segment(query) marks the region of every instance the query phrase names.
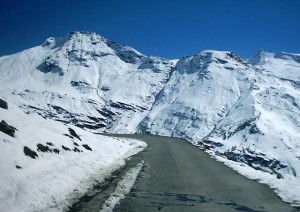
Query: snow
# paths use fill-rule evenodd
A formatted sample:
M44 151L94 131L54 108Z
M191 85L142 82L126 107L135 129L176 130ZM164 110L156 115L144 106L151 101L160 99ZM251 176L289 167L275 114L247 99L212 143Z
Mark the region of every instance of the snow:
M109 212L113 211L114 207L118 204L119 204L120 200L125 198L125 195L129 193L135 182L138 175L143 167L144 161L141 162L134 167L132 168L128 171L126 173L118 183L118 184L115 190L109 197L105 202L102 207L100 211L103 212Z
M300 78L299 72L300 66L300 54L294 54L282 52L280 53L272 53L261 50L248 62L252 63L257 68L262 71L265 75L279 77L277 78L300 81Z
M199 140L204 137L213 130L215 124L223 118L220 114L232 107L239 98L241 92L244 92L247 88L251 87L251 81L247 78L250 77L242 72L249 67L243 64L236 64L236 60L231 58L229 63L222 65L218 61L228 60L230 52L204 51L191 57L185 57L177 62L176 69L172 74L169 80L162 91L160 97L155 103L147 117L140 125L141 130L148 129L153 133L168 135L172 135L191 139L188 140ZM235 70L228 69L227 66L231 63Z
M236 171L241 174L252 180L256 180L261 183L266 184L271 187L274 191L282 200L291 204L292 206L299 207L300 203L300 196L299 189L295 189L298 188L300 183L300 179L298 177L288 176L289 177L285 180L279 179L274 174L270 174L267 172L261 170L257 170L246 165L242 163L233 161L219 156L214 156L215 159L221 162L222 162Z
M226 51L205 50L192 56L186 56L178 60L171 60L150 56L146 56L130 47L110 41L94 33L82 32L74 32L63 38L49 38L44 44L13 55L0 58L0 88L1 96L13 103L27 113L40 115L45 118L55 120L77 126L87 131L95 132L128 133L142 132L183 138L194 144L235 162L244 164L243 171L245 175L254 168L264 170L265 174L259 175L261 181L276 176L280 177L277 189L279 195L289 202L298 205L300 198L295 193L300 193L300 187L289 185L299 179L300 171L300 55L289 53L272 53L260 51L247 62L234 53ZM267 184L273 187L271 180Z
M1 153L0 162L0 206L2 211L61 211L65 209L95 185L101 182L114 171L124 165L126 159L132 155L137 153L146 147L145 143L137 140L113 138L100 135L96 135L76 127L50 120L46 120L35 114L26 114L9 102L9 110L0 109L0 117L10 125L17 129L14 138L0 132L0 149ZM52 152L43 152L37 151L37 144L48 145L45 143L51 143L50 150L55 148L59 150L59 154ZM24 145L35 151L39 155L36 159L26 156L23 152ZM69 126L80 136L81 140L67 136ZM82 152L66 151L62 149L62 145L72 150L77 147ZM84 148L82 144L86 144L93 150L91 151ZM16 166L22 167L18 170Z

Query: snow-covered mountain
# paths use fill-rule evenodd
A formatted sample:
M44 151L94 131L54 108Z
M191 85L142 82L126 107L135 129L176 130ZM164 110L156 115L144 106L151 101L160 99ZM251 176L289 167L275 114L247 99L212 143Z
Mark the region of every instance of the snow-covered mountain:
M190 57L185 57L179 60L168 82L161 92L151 110L139 126L138 130L152 133L180 137L184 138L203 148L212 150L215 154L223 156L231 160L245 163L251 167L263 170L276 175L279 179L289 175L299 179L300 173L300 71L299 55L285 53L275 54L259 51L248 64L233 53L216 51L205 51Z
M288 53L270 53L260 50L254 57L247 61L232 52L227 52L206 50L192 56L187 56L177 60L170 60L157 57L146 56L130 47L112 42L94 33L80 32L72 32L65 38L50 38L42 45L13 55L0 57L0 88L1 96L19 106L27 113L37 113L45 117L71 124L94 132L132 133L136 132L181 137L217 156L246 164L256 170L262 170L275 176L282 182L299 182L300 176L300 55ZM286 200L300 206L300 196L295 193L296 189L284 190L287 184L278 183L279 188L274 185Z
M88 129L98 129L113 132L120 131L133 132L136 126L144 116L143 113L149 109L155 100L155 96L161 90L169 76L173 63L172 61L159 58L146 56L129 47L112 42L94 33L80 32L69 33L66 38L50 38L42 45L13 55L0 58L0 72L1 94L21 106L26 112L37 112L43 116Z

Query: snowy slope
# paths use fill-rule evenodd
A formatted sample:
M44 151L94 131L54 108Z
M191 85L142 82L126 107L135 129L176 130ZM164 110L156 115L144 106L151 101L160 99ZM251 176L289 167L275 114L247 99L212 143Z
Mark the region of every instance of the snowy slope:
M179 60L172 74L151 110L139 126L139 131L184 138L218 156L248 165L251 173L259 174L254 170L262 170L269 173L282 181L274 185L275 180L263 181L272 185L283 199L296 205L300 204L299 190L293 187L286 189L289 182L299 183L300 169L300 86L300 69L298 55L283 53L278 54L266 53L263 60L269 62L258 62L259 65L252 65L230 52L204 51L191 57L185 57Z
M0 58L0 91L3 96L15 103L22 106L26 111L37 112L43 116L68 123L72 123L80 127L104 131L117 132L121 130L131 132L143 117L143 112L147 111L154 101L156 94L160 91L168 77L172 65L172 61L154 57L148 57L127 46L120 45L110 41L94 33L82 32L69 33L66 38L50 38L42 45L13 55Z
M125 164L125 159L134 154L142 150L146 144L137 140L128 140L96 135L76 127L67 125L53 120L46 120L35 114L26 114L16 106L9 103L8 110L0 108L0 118L17 129L14 138L0 131L0 203L1 211L61 211L69 206L78 198L83 195L96 184L101 182L115 170L119 168ZM72 128L80 138L73 137L70 133L69 128ZM28 154L27 147L36 153L36 156Z
M229 110L224 119L217 123L213 131L202 140L205 145L218 144L213 146L214 151L230 160L242 162L257 170L262 170L270 173L276 176L279 181L272 179L263 178L262 181L271 185L284 200L299 206L300 200L299 191L295 185L299 184L300 176L300 87L300 65L299 55L295 54L281 53L269 53L260 51L249 61L254 65L255 73L254 83L248 93L242 96L235 106Z
M149 131L153 133L177 136L186 138L191 141L196 141L201 139L213 130L215 124L221 120L225 114L238 100L243 93L247 92L252 85L253 81L254 70L250 68L250 65L244 62L237 56L230 52L205 51L190 57L185 57L179 60L169 80L160 94L151 111L139 126L141 131Z
M276 178L281 181L274 186L271 181L265 182L273 186L284 200L300 206L300 196L295 194L298 190L293 187L287 189L290 182L298 182L300 171L300 55L288 53L271 53L260 51L247 62L232 52L206 50L192 56L187 56L177 60L170 60L144 55L129 47L112 42L94 33L82 32L74 32L63 38L50 38L42 45L13 55L0 58L0 91L2 96L19 106L28 113L38 113L44 117L75 125L84 129L99 132L128 133L139 132L181 137L206 150L217 157L243 164L253 173L264 171L271 179Z

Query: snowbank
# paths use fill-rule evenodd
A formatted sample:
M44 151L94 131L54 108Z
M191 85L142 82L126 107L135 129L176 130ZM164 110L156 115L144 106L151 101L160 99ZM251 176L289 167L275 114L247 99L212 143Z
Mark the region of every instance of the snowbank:
M73 126L50 120L46 120L37 115L33 114L28 115L19 110L16 106L9 104L9 109L7 110L0 108L0 119L6 122L17 129L13 137L0 132L0 207L2 211L60 211L68 207L94 185L102 181L114 171L125 164L125 159L147 147L145 143L137 140L113 138L94 134Z
M295 207L300 207L300 181L299 177L295 177L290 175L287 176L283 179L278 179L277 174L271 174L267 172L260 170L255 169L245 164L240 162L236 162L223 157L210 154L217 160L232 168L240 174L250 179L255 180L259 182L267 185L284 201L289 203Z
M100 211L101 212L112 212L114 208L118 203L119 205L120 200L125 198L125 195L129 193L135 182L138 175L143 167L144 161L142 161L134 167L129 170L122 178L120 182L118 184L115 190L109 197L105 202L102 207Z

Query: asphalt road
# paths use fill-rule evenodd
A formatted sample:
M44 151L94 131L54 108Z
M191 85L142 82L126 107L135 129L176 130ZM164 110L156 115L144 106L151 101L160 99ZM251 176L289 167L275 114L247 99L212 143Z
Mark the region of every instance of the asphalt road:
M298 211L280 200L268 186L260 184L255 181L247 179L221 163L214 160L206 153L196 148L184 140L180 139L148 135L117 135L121 137L130 137L142 139L147 142L149 147L141 153L133 157L127 166L133 166L142 160L146 161L143 168L130 193L120 203L113 211L134 211L138 212L155 211L241 211L270 211L279 212Z

